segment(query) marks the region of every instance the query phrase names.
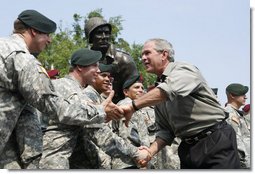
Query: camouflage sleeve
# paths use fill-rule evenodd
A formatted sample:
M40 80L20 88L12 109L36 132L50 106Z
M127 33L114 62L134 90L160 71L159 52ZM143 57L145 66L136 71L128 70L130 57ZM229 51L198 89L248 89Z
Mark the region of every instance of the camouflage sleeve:
M20 53L20 55L16 57L14 64L18 81L17 83L19 91L25 99L27 101L33 106L42 112L48 115L54 115L59 121L61 123L72 125L81 125L98 122L104 122L105 113L102 106L96 106L88 103L84 101L77 96L67 99L60 96L56 94L55 90L50 80L47 76L47 72L45 70L38 61L31 56L33 58L27 58L27 54ZM31 61L24 61L29 60Z
M150 145L149 138L148 134L147 127L144 121L144 117L141 111L136 111L132 116L128 127L126 127L124 123L124 119L121 120L116 122L114 120L113 124L113 128L117 133L117 134L125 140L137 147L144 145L148 146ZM118 102L118 105L123 105L129 103L131 103L132 100L128 97Z
M138 148L126 140L120 137L115 133L112 130L109 124L105 124L104 126L91 134L91 138L98 146L99 147L107 154L115 158L120 157L120 155L128 156L132 158L138 157L137 156L137 152Z
M129 125L127 128L124 123L124 119L121 120L117 123L119 123L117 133L118 131L118 135L124 139L129 141L129 143L131 143L136 146L138 147L142 145L141 138L140 140L138 129L138 124L137 119L134 115L136 114L134 114L131 119L129 123Z
M243 136L240 128L241 124L241 121L239 117L232 112L230 112L229 117L227 120L228 123L232 126L236 133L237 147L240 159L240 162L241 166L246 167L248 167L250 165L249 162L249 154L246 149L247 149L246 144L244 141L244 136Z
M128 127L125 126L124 121L125 120L119 120L121 121L117 122L118 125L114 127L118 127L117 129L115 128L118 133L119 136L126 140L133 145L138 147L143 145L148 146L150 145L149 137L147 127L143 119L144 119L140 112L135 112L132 117L131 119Z
M23 164L27 164L37 157L41 155L42 153L42 133L39 121L36 112L35 108L32 107L28 105L26 105L26 106L22 112L18 120L15 128L16 138L19 149L21 161Z
M150 146L150 142L149 133L147 127L147 126L144 120L144 116L141 111L137 111L136 113L137 113L138 124L137 128L138 128L139 137L141 140L141 145L147 146L148 147Z
M86 87L83 91L84 94L95 104L101 104L102 102L102 98L98 92L91 86L90 85Z

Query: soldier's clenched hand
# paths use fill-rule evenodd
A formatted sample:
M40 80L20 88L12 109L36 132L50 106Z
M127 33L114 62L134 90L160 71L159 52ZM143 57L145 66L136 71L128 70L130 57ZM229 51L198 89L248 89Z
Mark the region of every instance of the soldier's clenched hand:
M108 97L102 104L104 107L104 109L106 113L106 122L110 121L111 120L118 120L122 118L124 114L124 111L118 106L112 102L112 99L114 95L114 91L112 91Z

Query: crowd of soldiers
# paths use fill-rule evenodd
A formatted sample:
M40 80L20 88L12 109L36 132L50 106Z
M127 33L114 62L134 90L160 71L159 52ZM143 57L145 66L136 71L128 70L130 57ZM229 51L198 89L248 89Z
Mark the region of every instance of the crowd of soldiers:
M113 27L101 17L92 17L85 24L85 34L89 44L89 48L80 48L71 55L69 73L61 78L56 77L60 71L46 71L41 64L33 55L38 54L51 42L50 34L56 31L56 23L35 10L26 10L20 13L14 24L14 31L10 38L0 38L0 103L1 107L0 116L0 168L11 169L179 169L192 168L217 169L250 168L250 127L243 112L239 110L245 103L248 87L237 83L230 84L226 89L228 103L225 109L221 107L213 90L209 87L199 71L195 66L182 62L174 62L174 51L171 44L163 39L151 39L145 42L142 51L142 60L147 72L156 74L158 78L153 89L144 90L143 81L133 59L129 54L117 49L109 42Z

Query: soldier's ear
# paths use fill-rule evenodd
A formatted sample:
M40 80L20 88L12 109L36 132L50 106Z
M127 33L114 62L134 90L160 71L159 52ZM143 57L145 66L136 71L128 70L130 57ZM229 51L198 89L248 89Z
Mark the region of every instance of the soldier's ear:
M236 96L230 93L229 94L232 100L233 99L236 97Z
M31 28L29 30L32 36L34 36L38 33L35 29Z
M128 96L128 89L123 89L123 92L125 96Z
M76 67L78 71L82 71L83 66L79 65L76 65Z

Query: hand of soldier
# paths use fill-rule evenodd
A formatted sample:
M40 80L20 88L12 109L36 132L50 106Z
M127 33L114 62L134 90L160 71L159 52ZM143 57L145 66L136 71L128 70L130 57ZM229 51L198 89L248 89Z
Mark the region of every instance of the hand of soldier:
M116 105L112 102L112 99L114 95L114 91L111 91L111 92L108 97L102 104L104 107L104 109L106 113L106 122L109 122L111 120L118 120L122 118L124 114L123 110Z
M135 111L131 104L129 105L121 105L120 108L124 111L125 123L126 127L128 127L128 124L132 116Z
M148 163L149 163L150 159L151 161L152 156L149 150L148 149L147 151L148 147L144 146L142 146L147 148L139 148L138 153L138 155L136 159L136 162L140 169L141 168L146 168Z

